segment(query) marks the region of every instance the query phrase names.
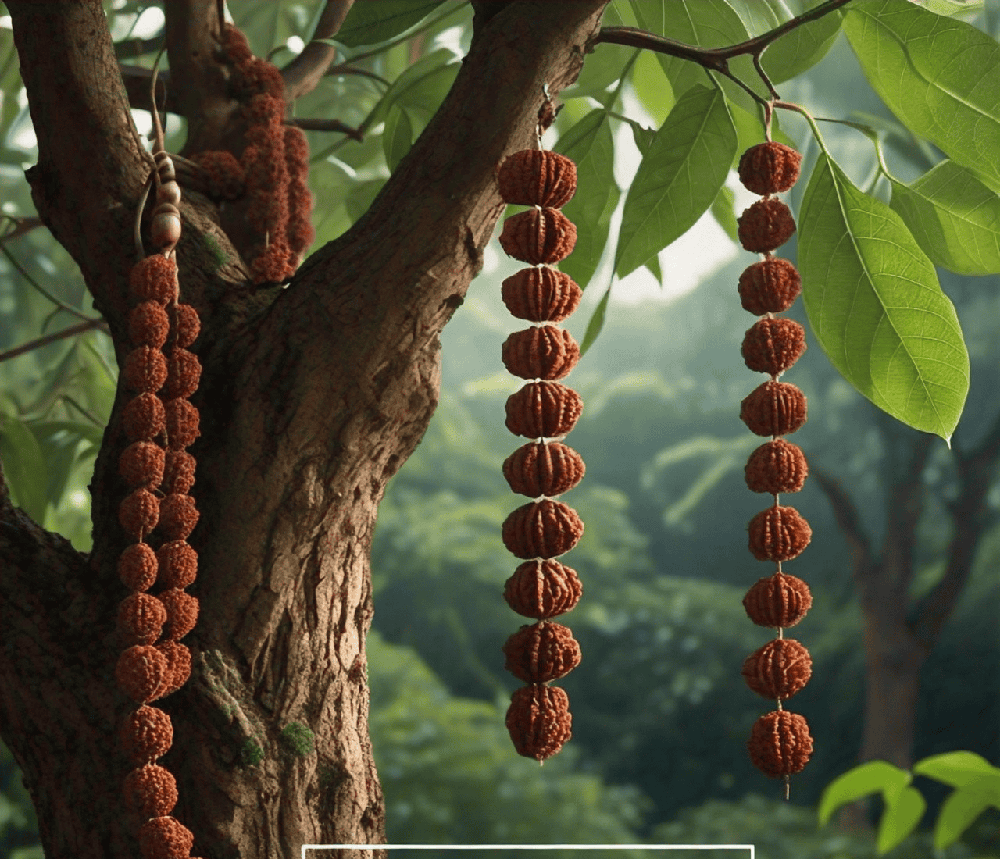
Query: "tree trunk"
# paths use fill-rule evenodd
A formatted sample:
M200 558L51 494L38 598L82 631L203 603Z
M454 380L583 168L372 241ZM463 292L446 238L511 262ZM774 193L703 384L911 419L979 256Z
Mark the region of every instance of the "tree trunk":
M253 288L212 203L187 190L181 205L184 227L178 254L182 299L198 308L203 330L193 347L205 370L193 402L201 412L201 437L191 450L199 462L194 494L202 518L189 540L198 552L200 576L189 591L201 601L198 625L184 641L195 656L191 680L158 703L174 720L174 745L161 762L177 777L181 799L173 814L196 835L193 854L205 857L293 857L304 843L377 843L384 840L383 804L368 737L365 638L372 616L369 558L375 517L386 483L418 444L435 408L440 387L439 334L463 298L503 207L494 186L493 167L507 153L531 145L544 83L555 94L575 79L606 1L497 3L479 13L472 47L445 102L367 213L346 235L316 251L287 287ZM112 672L122 645L115 632L116 607L125 594L115 562L128 541L117 521L117 505L127 490L116 469L125 441L119 417L127 395L120 389L92 480L94 547L88 557L29 521L0 486L0 733L20 765L37 809L42 842L48 856L105 859L137 856L138 818L125 812L120 784L128 766L116 745L116 725L131 706L116 686ZM136 258L131 227L150 161L133 126L100 0L7 0L39 148L39 163L27 173L40 217L77 262L122 358L126 349L127 276ZM306 753L287 744L281 732L294 722L307 727L315 741ZM216 119L196 124L204 147L234 131ZM166 2L167 16L215 4ZM206 236L228 254L223 266L211 256ZM188 93L177 104L207 104Z

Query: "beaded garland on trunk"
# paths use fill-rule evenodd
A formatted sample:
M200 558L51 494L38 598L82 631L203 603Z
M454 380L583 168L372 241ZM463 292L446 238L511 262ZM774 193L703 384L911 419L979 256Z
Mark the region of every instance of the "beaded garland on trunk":
M809 524L794 508L779 505L779 494L799 491L809 471L803 451L781 437L799 429L806 422L806 397L796 386L777 380L805 351L804 328L794 320L773 316L790 308L801 290L799 275L792 263L771 254L796 231L791 210L774 195L789 190L798 178L801 155L792 148L770 141L749 148L740 159L739 177L746 188L764 197L750 206L738 220L738 236L745 250L764 254L764 259L748 267L739 278L739 292L744 309L762 318L747 331L741 350L747 368L771 376L742 401L740 417L752 432L772 439L751 453L745 469L746 484L753 491L773 495L774 505L755 515L748 526L750 552L758 559L774 562L778 566L775 574L757 581L742 602L753 623L777 629L778 636L745 659L742 674L750 689L764 697L776 699L777 709L757 719L747 746L752 762L769 777L784 777L787 797L789 776L804 769L814 747L805 718L782 709L782 702L800 691L810 679L812 661L807 649L800 642L783 638L783 628L798 624L813 602L806 582L782 571L781 564L798 556L812 539Z
M503 647L507 669L526 684L514 692L505 722L518 754L541 761L558 752L570 735L572 722L566 691L547 684L564 676L581 662L580 648L567 627L551 620L575 607L583 591L576 571L554 559L576 546L584 526L574 509L553 499L577 485L584 475L584 462L577 452L556 440L569 433L583 409L578 394L555 381L564 378L579 361L579 347L570 333L557 326L577 308L583 291L570 277L550 267L571 253L577 237L575 227L559 210L576 192L576 167L569 158L536 148L513 153L498 166L497 177L501 198L507 203L534 207L506 220L499 241L508 255L532 265L503 281L502 298L513 316L534 323L530 328L512 334L502 346L502 359L508 371L528 382L508 399L506 426L514 433L533 440L510 455L502 467L511 490L535 500L514 510L503 523L503 544L523 562L506 582L504 596L513 611L537 621L513 634Z

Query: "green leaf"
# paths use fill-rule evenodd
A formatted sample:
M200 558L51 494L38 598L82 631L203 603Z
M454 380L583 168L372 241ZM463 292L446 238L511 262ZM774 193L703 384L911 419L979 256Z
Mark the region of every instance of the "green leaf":
M337 35L337 41L348 47L377 44L389 40L421 22L431 12L441 4L442 0L379 0L379 2L358 2L352 6L344 23Z
M386 161L390 171L394 171L411 147L413 140L413 127L407 110L397 105L393 105L389 111L382 138Z
M818 812L820 825L825 825L831 818L834 811L869 794L876 792L899 792L912 780L910 773L884 761L876 760L858 766L838 777L825 788L821 796Z
M656 127L661 127L676 102L671 85L657 60L657 55L644 50L635 63L631 79L635 93L640 102L652 119Z
M577 193L562 210L577 228L577 242L573 253L560 263L560 269L571 277L582 287L586 287L597 268L608 239L611 218L619 199L620 193L613 176L614 154L614 142L607 116L603 110L595 109L560 137L556 150L576 162L578 178Z
M737 137L724 95L719 90L698 86L683 95L655 136L640 165L625 201L614 270L622 277L635 270L689 229L710 206L724 183L736 151Z
M935 264L960 274L981 275L1000 273L1000 196L980 181L973 172L949 160L944 160L909 186L892 179L891 209L899 213L923 249Z
M958 163L983 175L990 183L1000 186L1000 48L994 40L970 24L933 14L906 0L862 0L847 7L844 29L870 84L896 116L913 132L931 141Z
M915 764L912 769L913 773L926 776L956 787L963 787L972 783L985 776L989 776L1000 780L1000 769L993 767L983 756L967 751L957 751L937 755L923 759Z
M833 45L841 29L842 14L837 11L798 27L770 44L761 57L761 64L773 84L779 84L797 77L821 61Z
M896 847L915 830L926 808L926 802L918 791L910 785L894 793L884 792L886 806L879 827L877 838L878 853L883 854Z
M38 524L44 526L47 506L46 492L47 480L47 469L40 445L29 427L15 416L3 415L0 419L0 455L15 502Z
M583 340L580 345L580 351L582 357L596 339L603 327L611 290L611 285L609 285L591 317L588 323Z
M886 205L858 190L825 153L819 158L804 196L800 217L798 255L805 307L815 336L833 364L857 390L890 415L916 429L937 434L949 442L961 414L969 387L969 359L954 306L940 289L932 262L925 256L899 216Z
M934 844L936 849L942 850L956 842L978 817L989 807L996 807L998 799L995 788L992 792L977 790L973 784L968 788L956 790L942 804L934 829ZM995 778L990 780L996 782Z
M723 229L734 243L738 243L738 228L737 217L735 213L735 196L732 190L724 185L719 191L711 207L712 213L717 222Z
M458 70L459 64L453 63L454 55L448 49L438 49L422 58L397 77L373 110L369 122L372 126L387 120L392 107L398 103L428 113L433 113ZM450 76L449 80L442 87L444 76Z

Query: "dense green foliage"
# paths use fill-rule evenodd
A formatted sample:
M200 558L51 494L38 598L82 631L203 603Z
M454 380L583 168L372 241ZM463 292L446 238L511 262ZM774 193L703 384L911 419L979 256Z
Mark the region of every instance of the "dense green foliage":
M590 289L588 304L568 325L590 350L570 380L587 405L571 441L587 462L587 478L571 499L587 529L571 558L585 585L584 600L570 619L585 661L564 683L573 701L574 741L541 769L512 752L502 716L515 681L503 672L500 645L519 622L500 597L513 565L500 540L500 522L515 505L499 467L518 442L503 428L503 401L518 385L500 369L499 344L515 326L498 301L503 267L490 264L445 333L442 402L427 436L385 494L373 551L376 618L369 646L373 738L393 841L753 842L762 858L875 856L876 843L815 826L822 788L852 765L857 753L863 677L859 614L845 573L851 560L821 493L807 482L799 505L816 532L802 571L817 599L798 631L814 656L814 681L795 699L819 739L813 762L793 783L792 806L745 760L745 738L762 705L738 675L743 657L766 640L739 604L747 585L766 571L746 554L745 521L763 505L742 482L742 463L755 443L737 417L739 400L759 381L741 364L738 347L748 320L733 287L749 256L742 252L684 299L632 309L611 302L611 281L645 267L662 280L659 253L709 211L731 236L735 230L733 166L741 151L762 138L758 107L734 82L673 57L601 44L569 91L550 143L579 164L579 193L565 208L581 239L561 268ZM845 11L825 16L780 38L764 54L763 67L782 94L815 114L852 120L853 128L778 114L775 135L806 152L807 170L790 198L799 220L799 240L782 250L802 268L812 348L795 367L795 382L809 394L810 420L800 440L811 460L844 478L874 537L883 529L887 439L896 431L855 389L901 422L949 438L975 440L996 415L1000 249L1000 73L996 21L978 2L854 0ZM470 37L468 4L427 0L357 3L337 40L350 64L369 74L333 77L295 106L298 116L335 117L366 132L362 144L311 132L318 245L339 236L365 209L445 96ZM94 329L0 362L0 455L17 503L38 521L89 548L87 482L111 406L117 373L109 338ZM916 757L966 748L996 762L1000 656L995 615L1000 532L993 531L958 614L925 668ZM72 261L43 229L0 246L0 353L95 314ZM703 47L735 43L768 30L816 3L787 0L614 0L604 24L637 26ZM4 216L34 213L20 170L35 158L9 28L0 22L0 181ZM287 60L289 37L307 38L319 1L232 0L232 11L256 51ZM30 859L36 821L15 767L0 758L0 853ZM931 507L921 524L921 580L932 582L947 540ZM998 855L990 813L939 856ZM926 830L888 855L931 856L931 826L948 793L930 789ZM945 504L955 475L943 444L924 480L937 505ZM106 2L116 39L129 38L150 2ZM766 92L746 56L730 67L760 95ZM185 129L173 119L166 146L178 149ZM622 169L632 143L640 161Z

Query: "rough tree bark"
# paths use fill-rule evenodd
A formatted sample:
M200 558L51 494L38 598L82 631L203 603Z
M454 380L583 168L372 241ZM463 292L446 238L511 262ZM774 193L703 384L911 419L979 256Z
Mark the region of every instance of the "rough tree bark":
M368 737L365 637L373 613L368 553L383 487L417 445L435 409L440 385L439 333L461 302L502 209L493 181L494 166L505 154L531 144L543 82L556 94L575 79L606 0L478 4L473 45L441 109L365 215L346 235L314 252L287 287L254 288L213 204L185 190L179 261L182 294L201 314L203 329L193 348L205 368L194 404L202 411L195 496L202 517L190 540L200 555L198 626L185 640L195 656L192 678L180 691L158 702L175 721L175 744L162 762L177 776L181 799L174 815L195 833L194 855L206 857L290 857L305 843L378 842L384 838L383 804ZM0 732L20 765L37 809L43 846L50 857L114 859L137 856L136 821L125 812L120 790L127 763L116 748L115 726L128 704L112 679L119 651L114 613L124 593L114 562L127 541L117 521L117 504L127 490L116 471L125 441L118 420L125 399L120 390L93 477L94 550L85 556L14 509L0 481ZM39 216L77 263L112 336L120 360L126 347L127 274L135 259L132 231L137 202L151 163L128 112L128 98L99 0L7 0L40 154L28 177ZM223 98L224 72L207 54L213 0L166 0L173 109L187 114L197 149L225 147L239 131L232 104ZM315 733L315 752L300 758L284 752L278 734L292 721ZM258 766L246 765L245 753L256 737L266 754ZM227 254L221 266L208 249L208 236Z

